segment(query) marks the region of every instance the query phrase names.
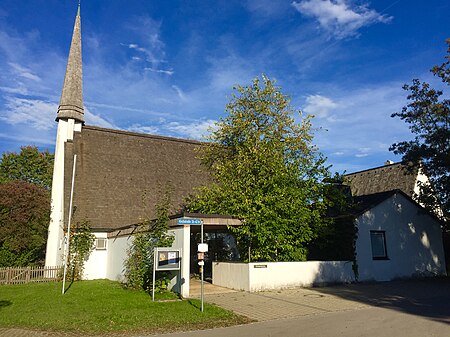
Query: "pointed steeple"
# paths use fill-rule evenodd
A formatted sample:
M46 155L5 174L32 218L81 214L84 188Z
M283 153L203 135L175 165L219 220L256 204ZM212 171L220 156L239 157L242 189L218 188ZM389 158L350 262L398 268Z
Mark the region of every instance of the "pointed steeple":
M81 38L81 28L80 3L78 3L78 10L75 22L72 39L63 87L56 120L72 118L80 122L84 123L84 111L82 85L82 61Z

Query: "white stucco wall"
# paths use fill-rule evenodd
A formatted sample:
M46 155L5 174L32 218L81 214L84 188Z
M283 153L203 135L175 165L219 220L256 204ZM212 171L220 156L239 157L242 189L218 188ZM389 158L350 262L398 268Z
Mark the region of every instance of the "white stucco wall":
M99 250L94 248L91 253L88 259L85 263L85 266L83 275L83 279L89 280L106 278L108 250L108 242L107 244L107 249ZM93 232L92 234L97 238L102 238L107 239L107 233Z
M285 288L302 287L308 287L319 284L330 283L347 283L355 281L351 261L306 261L304 262L274 262L248 263L216 262L213 263L213 284L234 289L248 291L252 292Z
M374 280L379 281L385 281L400 278L406 278L420 276L440 275L445 274L444 255L442 240L442 233L438 222L429 215L425 213L415 204L401 194L397 193L391 197L360 216L356 220L358 228L358 238L356 246L358 268L360 281ZM373 260L372 255L370 234L371 230L385 231L387 254L388 260Z
M106 250L93 250L85 264L85 268L83 278L88 280L105 278L122 282L124 279L124 266L127 256L127 251L134 239L134 235L127 235L123 236L114 236L107 239L107 245ZM189 297L189 271L190 231L189 227L182 227L168 231L173 235L175 239L172 247L180 250L183 257L181 263L181 274L178 272L174 272L174 277L171 283L173 290L179 292L185 297ZM98 238L108 238L106 233L92 233Z
M180 249L181 255L181 271L173 271L174 277L170 284L171 289L179 293L184 297L189 297L190 275L190 258L189 260L190 252L190 226L184 226L169 230L169 234L172 234L174 237L174 241L172 245L172 248Z
M106 278L113 280L120 281L124 281L124 264L127 258L127 251L129 247L133 241L133 236L116 236L114 237L109 237L107 245L108 245L107 250L108 251L106 263Z

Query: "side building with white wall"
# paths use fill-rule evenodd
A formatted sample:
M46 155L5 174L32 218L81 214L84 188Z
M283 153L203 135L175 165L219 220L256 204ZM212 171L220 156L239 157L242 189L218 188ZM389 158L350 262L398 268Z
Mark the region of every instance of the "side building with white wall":
M400 190L394 190L360 197L356 198L358 213L355 221L358 228L358 237L356 243L356 259L360 281L387 281L396 279L446 275L445 259L440 221Z

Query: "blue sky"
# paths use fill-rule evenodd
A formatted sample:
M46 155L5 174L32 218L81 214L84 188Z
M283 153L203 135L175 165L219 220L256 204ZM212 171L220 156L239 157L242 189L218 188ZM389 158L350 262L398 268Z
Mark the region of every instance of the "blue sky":
M387 151L391 143L412 138L406 124L390 117L391 113L399 111L406 101L402 85L416 77L440 86L428 71L432 66L443 62L446 51L445 39L450 37L450 2L446 0L421 1L401 0L354 1L350 0L238 0L215 1L85 0L81 3L84 91L86 123L91 125L193 139L199 139L223 114L234 84L248 84L263 73L276 80L284 93L291 96L293 107L315 115L314 126L323 129L316 133L314 142L327 157L334 170L351 172L381 165L387 158L397 162L400 158ZM55 121L77 6L77 0L3 0L0 4L0 151L17 151L20 146L31 144L53 151L56 127Z

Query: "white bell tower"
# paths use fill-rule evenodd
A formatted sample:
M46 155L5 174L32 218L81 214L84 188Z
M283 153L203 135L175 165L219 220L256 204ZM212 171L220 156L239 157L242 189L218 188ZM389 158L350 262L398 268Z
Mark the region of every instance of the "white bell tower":
M65 143L73 140L74 132L81 132L82 125L84 124L84 115L82 83L82 65L81 32L80 3L78 6L78 11L76 17L63 87L59 106L56 119L58 123L51 195L51 212L46 251L45 266L58 266L63 264L64 238L64 230L65 218L69 214L65 214L64 195L65 188L64 184L65 162Z

